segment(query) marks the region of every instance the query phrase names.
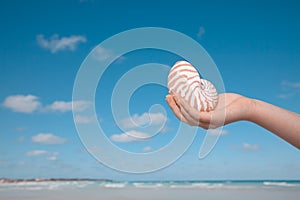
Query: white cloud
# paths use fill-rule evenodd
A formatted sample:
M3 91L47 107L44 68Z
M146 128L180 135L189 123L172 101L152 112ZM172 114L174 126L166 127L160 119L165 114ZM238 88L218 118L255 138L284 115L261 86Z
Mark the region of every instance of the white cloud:
M216 129L213 129L209 130L208 134L211 136L216 136L221 135L219 136L223 135L227 135L228 133L228 131L223 129L222 130Z
M49 156L51 157L47 157L47 160L53 161L57 160L57 156Z
M53 154L49 157L47 157L47 160L53 161L57 160L57 156L59 155L59 152L54 152L50 153Z
M86 109L91 106L91 102L87 101L68 101L70 102L62 101L55 101L50 105L46 106L46 110L57 111L63 112L72 111L72 109L75 111L82 111ZM73 108L72 107L73 105Z
M95 59L99 61L104 61L110 59L117 58L117 61L120 62L125 59L124 58L123 56L117 57L117 56L112 50L103 48L104 47L97 47L93 53L94 54L92 54Z
M45 35L37 35L37 41L40 47L45 48L43 49L48 49L53 53L64 50L69 50L73 51L77 49L77 47L80 43L84 43L87 41L86 37L78 35L73 35L69 37L62 37L60 38L58 34L54 34L54 35L49 38L51 39L47 39L43 36Z
M62 138L50 133L40 133L32 137L32 141L36 143L49 144L62 144L66 142L66 139L64 138Z
M46 106L42 106L41 102L40 102L38 97L33 95L13 95L5 98L4 102L1 104L5 107L15 112L29 113L33 113L35 111L43 112L52 111L56 111L63 112L72 111L72 109L75 111L83 111L89 108L93 104L89 101L83 101L85 100L77 101L55 101L51 104ZM26 127L19 127L18 130L19 131L25 130Z
M44 150L32 150L34 151L30 151L26 153L26 156L31 156L29 157L34 156L38 156L48 154L48 152Z
M300 89L300 82L296 82L282 81L281 84L281 86L286 87L297 89Z
M36 96L32 95L15 95L6 97L3 103L3 106L10 109L15 112L27 113L31 113L39 109L41 105L41 104Z
M169 127L165 124L163 128L161 129L160 133L166 133L170 131L171 130L173 129Z
M77 123L82 124L88 124L93 122L93 118L92 117L88 117L79 115L77 115L74 117L74 121Z
M131 118L127 118L120 121L123 128L132 128L139 127L147 125L160 125L164 123L167 119L165 115L162 113L143 113L142 115L134 114Z
M252 151L256 151L260 149L260 146L259 146L255 144L253 144L243 143L242 145L243 149Z
M101 47L97 47L93 55L97 60L102 61L106 60L112 57L113 55L112 51L110 50L105 49Z
M299 93L300 93L300 82L292 82L284 80L285 81L282 81L280 85L281 85L282 93L276 96L279 98L284 99L288 99L294 96Z
M201 26L198 31L197 36L200 40L205 33L205 28L202 26Z
M30 151L26 153L26 156L32 157L33 156L38 156L47 155L49 156L45 159L52 161L58 160L57 159L58 154L59 156L59 152L50 152L43 150L32 150L34 151Z
M115 142L119 142L124 143L129 142L140 141L144 141L144 140L149 138L149 135L146 133L141 132L133 130L120 134L115 134L110 137L111 140Z
M152 150L152 147L151 146L147 146L143 148L142 151L144 152L148 152Z
M294 96L296 94L294 93L287 93L285 94L283 93L276 96L281 99L287 99Z

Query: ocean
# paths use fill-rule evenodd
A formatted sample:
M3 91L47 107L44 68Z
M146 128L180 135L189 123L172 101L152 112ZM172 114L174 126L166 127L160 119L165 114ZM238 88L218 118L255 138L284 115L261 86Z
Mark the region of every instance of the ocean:
M280 200L278 199L300 200L300 181L271 181L266 180L262 181L128 181L53 181L34 181L26 182L4 183L0 183L0 200L33 199L47 200L66 199L78 200L81 199L102 199L109 200L162 199L183 200L204 199L264 199Z

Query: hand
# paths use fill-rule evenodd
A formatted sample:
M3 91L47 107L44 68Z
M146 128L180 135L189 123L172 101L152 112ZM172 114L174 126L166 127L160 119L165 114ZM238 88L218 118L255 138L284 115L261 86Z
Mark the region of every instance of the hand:
M173 94L169 94L166 96L166 100L171 109L178 119L192 126L199 126L205 129L214 128L237 121L244 120L249 120L252 108L254 103L251 99L245 97L238 94L230 93L224 93L219 95L219 99L216 107L213 111L207 112L200 112L195 109L188 104L186 100L184 100L181 96Z
M219 95L219 100L215 110L208 112L200 112L190 106L182 97L172 94L168 94L166 97L166 101L178 119L192 126L199 126L205 129L216 128L236 121L245 120L255 123L277 135L299 149L300 149L300 115L296 113L289 111L268 103L258 100L252 99L233 93L225 93Z

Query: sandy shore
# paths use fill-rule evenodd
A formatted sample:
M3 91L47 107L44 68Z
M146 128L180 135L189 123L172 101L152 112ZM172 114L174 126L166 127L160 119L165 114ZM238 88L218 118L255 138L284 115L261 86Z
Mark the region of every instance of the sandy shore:
M211 200L215 199L250 200L256 199L273 200L280 200L285 199L294 200L298 200L300 196L300 190L294 189L285 190L263 189L259 188L259 189L208 189L180 188L68 188L61 190L40 190L36 191L34 190L30 191L26 190L5 190L0 192L0 199L7 200L17 200L21 199L26 200L67 200L65 199L79 200L86 199L91 200L95 199L116 200L167 200L187 200L200 199Z

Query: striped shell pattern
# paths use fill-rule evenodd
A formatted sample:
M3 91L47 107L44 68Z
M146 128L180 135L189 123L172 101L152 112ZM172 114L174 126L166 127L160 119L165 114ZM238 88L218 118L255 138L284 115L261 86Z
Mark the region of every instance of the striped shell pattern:
M191 107L193 107L199 111L209 111L213 110L216 106L218 102L218 94L216 89L213 84L209 80L201 79L197 70L189 63L185 61L177 61L171 69L168 76L168 87L169 91L181 96L188 102Z

